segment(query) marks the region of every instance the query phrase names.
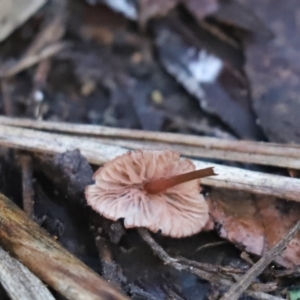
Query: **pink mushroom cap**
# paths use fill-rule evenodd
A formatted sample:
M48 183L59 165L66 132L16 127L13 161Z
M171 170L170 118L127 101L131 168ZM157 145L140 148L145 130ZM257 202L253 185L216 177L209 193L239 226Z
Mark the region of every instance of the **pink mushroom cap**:
M179 184L157 194L150 194L144 188L145 184L152 181L194 171L196 166L188 159L181 159L179 153L169 150L164 151L136 150L117 157L97 170L93 176L95 183L86 187L85 193L88 204L96 211L105 217L112 220L116 220L124 218L124 225L126 228L139 227L144 227L155 233L160 230L163 235L180 238L192 235L200 232L207 222L209 217L208 212L208 206L202 194L200 194L200 180L198 179Z

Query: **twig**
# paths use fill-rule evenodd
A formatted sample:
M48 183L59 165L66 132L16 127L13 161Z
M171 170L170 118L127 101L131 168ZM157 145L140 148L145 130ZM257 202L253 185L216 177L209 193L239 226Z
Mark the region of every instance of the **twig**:
M49 291L39 279L33 274L22 264L19 261L12 257L5 251L0 247L0 280L1 284L6 291L9 296L11 300L38 300L42 299L49 300L56 300Z
M30 270L37 276L67 299L77 299L81 300L86 299L106 299L123 300L128 299L106 282L98 275L62 247L34 222L27 217L25 213L21 210L12 202L0 193L0 243L4 248L9 250L11 254L17 258Z
M180 263L180 260L175 259L168 255L162 247L156 243L156 241L152 238L147 229L141 228L137 228L140 235L144 240L151 248L154 252L164 263L169 265L176 269L176 270L180 271L184 270L210 282L215 284L219 284L225 286L232 286L232 281L228 279L220 277L218 273L209 272L201 269L192 267L188 265ZM246 291L247 295L254 297L261 300L284 300L281 298L277 297L261 292L257 292L249 290Z
M39 32L27 50L23 58L35 55L37 54L47 46L56 43L61 40L65 32L65 0L60 0L62 1L57 1L53 3L52 9L55 10L53 18L51 21L44 25L43 29Z
M228 244L228 241L217 241L219 242L214 242L205 244L199 247L195 250L195 252L199 252L205 249L215 247L226 244Z
M4 117L0 117L0 123L8 125L24 127L76 134L87 136L114 138L110 141L114 143L118 142L120 146L134 148L148 147L163 148L171 146L188 156L201 157L242 162L290 168L295 169L300 169L300 145L290 145L258 142L246 141L222 140L222 139L170 133L165 133L126 129L114 128L102 126L74 124L59 122L53 122L37 121L26 119L20 119Z
M20 72L38 63L39 62L56 54L65 48L66 48L67 44L62 42L58 43L56 43L48 46L43 49L42 51L37 54L26 57L20 60L17 64L12 67L8 69L6 69L2 67L0 70L0 78L10 77L15 75Z
M101 165L114 158L119 155L126 153L127 149L120 147L105 144L96 139L72 136L42 132L34 130L2 125L0 125L0 145L3 146L16 148L20 149L52 154L57 153L61 153L68 150L79 149L89 162L97 165ZM300 201L300 179L257 172L205 162L197 160L192 160L197 169L213 167L218 176L203 178L201 182L205 185L227 188L228 189L240 190L267 195L271 195L289 200Z
M181 257L179 257L178 260L179 263L185 264L191 267L193 267L210 272L216 273L217 272L221 272L227 276L227 275L231 276L233 274L242 274L246 273L239 269L235 269L231 267L226 267L214 265L209 264L191 260Z
M10 77L15 75L20 72L49 57L54 55L64 48L66 44L62 43L59 43L59 41L63 36L65 32L65 0L53 2L52 9L54 10L53 15L54 15L50 22L44 25L43 29L38 33L33 41L21 59L12 66L6 67L4 64L0 69L0 77Z
M276 256L282 252L298 231L300 228L300 221L298 221L294 227L268 252L254 265L250 268L248 272L239 279L237 283L236 283L222 296L220 300L234 300L238 299L241 294L246 290L255 279L256 277L260 275L263 271L271 262Z
M21 154L20 159L19 159L22 170L22 179L23 199L23 208L26 214L32 219L34 216L34 202L33 197L32 176L32 160L30 156L25 154Z
M177 259L170 257L160 245L156 243L156 241L152 238L147 229L143 228L138 228L137 230L140 235L143 239L152 249L155 253L164 263L168 265L172 265L174 267L178 270L182 270L183 267L182 267L180 263L177 263Z
M242 259L246 262L251 266L255 264L254 263L250 257L248 253L244 252L243 251L240 255L241 259Z
M300 266L295 266L295 267L291 269L277 270L272 270L270 273L271 275L276 277L279 278L285 277L298 278L300 277Z

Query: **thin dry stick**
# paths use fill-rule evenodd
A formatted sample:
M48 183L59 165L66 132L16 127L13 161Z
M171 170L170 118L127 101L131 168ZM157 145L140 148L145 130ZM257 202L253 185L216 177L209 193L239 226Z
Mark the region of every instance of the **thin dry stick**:
M232 286L232 281L222 277L218 273L210 272L204 270L180 263L180 260L175 259L169 256L161 246L157 244L155 240L152 238L147 229L143 228L137 228L140 235L144 240L151 248L158 257L165 263L180 271L184 270L210 282L215 284L219 284L225 286ZM257 292L249 290L246 291L247 295L254 297L261 300L283 300L285 299L277 297L261 292Z
M170 133L166 133L114 128L102 126L74 124L53 122L37 121L26 119L20 119L5 117L0 117L0 123L3 124L24 127L77 134L88 136L107 137L114 138L113 143L117 142L117 137L121 146L133 148L146 146L153 147L170 147L170 144L175 147L185 146L178 150L186 155L210 158L268 165L291 168L296 169L300 169L300 145L290 145L245 141L224 140L215 138ZM145 140L149 144L144 144ZM187 152L183 152L185 147ZM143 143L137 143L142 140Z
M32 161L31 156L24 154L22 154L19 160L21 165L22 171L22 180L23 200L23 209L28 216L32 219L34 216L34 205L33 196L32 175Z
M104 144L95 139L42 132L34 130L2 125L0 125L0 146L16 148L49 154L60 153L69 150L79 149L89 162L97 165L101 165L114 158L119 155L126 153L127 149L120 147ZM197 160L192 160L197 169L201 169L213 167L218 176L203 178L201 182L205 185L220 187L231 189L240 190L267 195L271 195L289 200L300 201L300 179L262 173L210 163L204 162Z
M52 8L56 10L54 18L42 28L42 30L38 33L33 41L30 45L25 54L23 58L35 55L39 53L42 49L49 45L56 43L61 40L65 32L65 0L62 0L57 2L53 3L55 7Z
M300 221L298 221L294 227L268 252L254 265L249 269L247 273L240 278L237 283L236 283L222 296L220 300L234 300L238 299L243 292L249 287L256 277L260 275L267 266L273 261L275 257L283 251L296 234L300 228Z
M245 153L230 151L232 150L226 150L226 146L224 146L224 149L208 149L204 147L185 145L177 141L173 143L167 143L151 141L145 141L129 139L119 138L118 139L97 137L101 142L111 145L119 146L128 148L133 149L147 149L152 150L171 148L171 149L179 152L183 155L191 157L200 158L207 158L223 160L236 161L246 163L252 163L256 164L273 166L290 168L295 166L299 166L300 158L289 157L287 156L262 154L250 153L245 152Z
M58 42L64 34L65 30L64 20L65 22L65 1L59 1L54 3L54 9L56 9L55 15L49 23L44 26L42 30L38 33L33 41L22 58L18 62L12 66L6 67L4 66L0 67L0 77L10 77L15 75L21 71L28 68L41 61L49 57L54 55L65 47L65 44Z
M292 278L296 277L299 278L300 276L300 266L296 266L290 269L278 270L273 270L270 272L272 276L274 276L278 278L284 277L288 277Z
M40 52L37 54L31 56L25 57L26 58L20 60L17 64L12 67L8 69L4 68L0 69L0 78L10 77L15 75L20 72L38 63L39 62L56 54L65 48L66 48L67 44L60 42L62 43L57 43L50 45L46 47Z
M21 210L11 201L0 193L0 241L1 245L20 261L39 278L61 294L67 299L90 300L102 299L123 300L128 299L110 285L99 276L71 254L63 248L42 229L35 223Z
M22 264L19 261L12 257L5 251L0 247L0 280L1 284L6 291L9 296L13 300L38 300L42 299L47 300L56 300L49 291L41 281Z

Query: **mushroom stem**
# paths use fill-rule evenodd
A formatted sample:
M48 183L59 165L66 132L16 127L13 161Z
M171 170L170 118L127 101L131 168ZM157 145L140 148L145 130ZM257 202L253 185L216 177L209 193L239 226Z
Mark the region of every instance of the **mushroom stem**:
M153 194L163 192L169 188L180 184L186 182L197 179L214 175L218 175L214 172L212 167L208 168L193 171L168 178L160 179L149 182L144 185L144 188L148 193Z

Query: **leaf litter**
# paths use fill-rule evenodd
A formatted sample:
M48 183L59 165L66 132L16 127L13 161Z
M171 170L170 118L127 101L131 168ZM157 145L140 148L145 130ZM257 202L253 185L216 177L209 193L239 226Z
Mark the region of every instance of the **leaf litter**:
M107 0L102 2L124 15L114 12L101 3L95 6L76 3L68 12L67 34L60 36L57 40L71 42L72 48L60 48L45 56L36 55L30 64L10 74L11 79L0 79L4 114L20 117L40 118L56 121L69 121L157 131L170 131L257 140L297 143L299 139L297 112L297 44L296 37L298 4L292 0L283 6L274 6L271 1L253 3L246 0L236 1L166 1L162 8L157 1L120 1L122 6ZM223 279L222 271L235 278L232 274L243 272L250 266L239 258L239 252L231 245L250 254L253 261L265 256L272 247L290 231L298 220L299 204L276 197L218 188L207 188L206 198L210 208L211 219L206 228L218 233L221 238L228 240L231 244L216 246L221 241L215 234L203 233L177 243L158 234L154 238L175 258L183 254L192 261L176 261L164 256L169 265L164 266L151 253L134 230L123 232L121 223L112 224L87 210L83 215L85 229L80 231L80 208L72 210L71 199L80 207L87 174L91 173L86 161L78 153L66 153L61 157L33 160L36 184L32 185L38 200L34 213L42 225L63 242L64 246L109 280L112 271L118 277L117 286L133 298L160 299L171 298L206 299L208 295L218 297L235 281ZM292 271L299 263L299 233L274 260L275 271L269 267L257 280L260 285L274 281L278 265ZM25 24L4 42L0 50L1 61L7 59L21 39L26 41L26 30L32 31L47 13L47 6L39 15ZM276 288L265 294L266 285L257 290L252 286L246 295L261 299L266 296L272 299L284 297L286 283L278 279ZM298 178L297 171L273 168L255 167L257 171ZM6 167L14 162L11 154L6 153L1 164ZM38 104L29 99L38 89L43 96ZM6 180L1 180L1 191L12 191ZM98 252L107 269L99 270ZM201 255L196 251L202 243L213 246L200 250ZM196 281L197 275L209 281L214 285ZM91 227L92 234L84 235L87 225ZM36 70L36 79L42 74L42 81L32 79ZM230 163L248 169L250 165ZM216 260L220 270L212 271ZM217 279L216 283L209 280L212 273ZM141 231L142 238L153 244ZM50 177L64 178L61 182ZM82 174L78 171L81 167L86 169ZM106 246L109 252L99 251ZM221 267L231 267L230 272ZM296 269L289 276L297 275ZM65 207L61 213L60 203ZM19 195L15 190L10 195ZM70 199L65 203L65 195ZM78 189L73 190L74 182ZM178 249L179 243L185 246ZM14 166L9 172L15 172ZM97 242L93 245L93 236Z

